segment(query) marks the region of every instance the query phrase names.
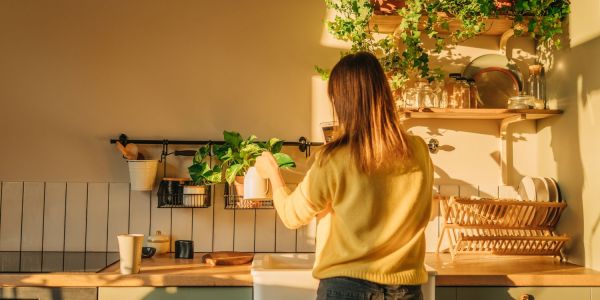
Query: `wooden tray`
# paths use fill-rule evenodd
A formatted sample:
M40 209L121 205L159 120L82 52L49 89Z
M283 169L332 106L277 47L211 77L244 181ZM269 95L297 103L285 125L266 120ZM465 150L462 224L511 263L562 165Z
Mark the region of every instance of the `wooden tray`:
M208 264L212 266L221 265L241 265L250 263L253 259L254 255L253 253L237 252L224 251L222 252L216 252L205 254L202 258L202 262Z

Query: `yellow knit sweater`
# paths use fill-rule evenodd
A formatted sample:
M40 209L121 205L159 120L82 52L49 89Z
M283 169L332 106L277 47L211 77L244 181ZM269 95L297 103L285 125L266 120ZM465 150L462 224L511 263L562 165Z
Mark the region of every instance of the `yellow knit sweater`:
M433 169L426 145L420 137L409 136L407 143L412 152L411 158L402 162L389 158L390 166L369 175L360 172L351 159L349 149L343 148L335 151L327 162L320 167L315 162L303 180L293 192L284 187L274 191L274 205L281 219L286 226L293 229L309 223L318 214L316 245L316 258L312 276L318 279L343 276L361 279L382 284L395 284L412 285L421 284L427 281L427 274L424 267L425 243L424 231L430 215L432 197Z

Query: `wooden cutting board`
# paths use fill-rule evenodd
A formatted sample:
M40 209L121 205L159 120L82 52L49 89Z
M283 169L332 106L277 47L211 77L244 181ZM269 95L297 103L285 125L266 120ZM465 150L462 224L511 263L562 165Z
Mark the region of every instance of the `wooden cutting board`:
M212 266L219 265L241 265L249 263L253 260L254 255L253 253L237 252L224 251L220 252L216 252L205 254L202 258L202 262L208 264Z

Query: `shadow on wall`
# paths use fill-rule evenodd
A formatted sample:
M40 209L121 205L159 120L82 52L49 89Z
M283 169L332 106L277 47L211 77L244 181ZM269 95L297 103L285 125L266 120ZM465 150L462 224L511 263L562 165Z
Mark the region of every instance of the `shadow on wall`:
M550 136L549 145L540 144L542 152L548 145L552 150L551 156L554 160L557 178L564 198L567 202L568 206L558 227L558 231L570 234L572 238L567 250L573 262L596 268L600 267L599 244L594 245L594 236L598 235L600 220L597 207L588 207L584 212L584 204L589 205L593 204L600 194L596 183L599 176L597 152L594 147L599 145L596 139L598 126L591 102L600 89L600 59L597 54L600 53L600 36L571 48L565 46L564 50L555 53L553 71L549 74L547 84L550 99L556 99L558 108L564 110L564 115L540 122L539 131L549 130ZM569 45L566 41L563 45Z

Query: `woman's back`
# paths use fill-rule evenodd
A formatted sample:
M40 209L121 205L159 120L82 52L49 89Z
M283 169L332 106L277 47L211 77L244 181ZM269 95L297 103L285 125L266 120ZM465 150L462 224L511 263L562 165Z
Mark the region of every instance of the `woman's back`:
M419 284L425 282L427 276L423 266L425 244L424 231L431 211L432 177L432 167L425 143L418 137L409 136L407 143L411 150L411 159L399 161L390 157L388 165L370 174L365 173L352 163L351 155L347 148L341 148L333 153L327 163L312 169L307 186L300 189L308 192L306 198L316 206L322 206L321 200L330 199L331 212L320 219L317 228L317 239L316 260L313 274L317 278L344 276L363 279L383 284Z

